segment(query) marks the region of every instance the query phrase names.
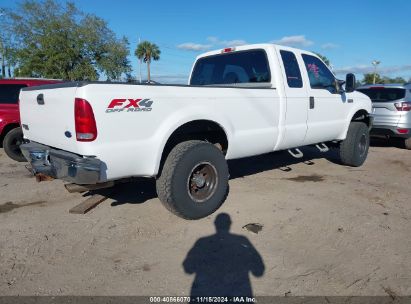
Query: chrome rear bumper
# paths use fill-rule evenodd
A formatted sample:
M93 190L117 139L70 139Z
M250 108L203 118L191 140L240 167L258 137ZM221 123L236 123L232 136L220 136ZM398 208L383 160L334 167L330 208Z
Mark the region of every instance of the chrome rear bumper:
M24 157L31 163L33 174L42 174L77 184L95 184L99 182L103 166L103 162L96 158L92 157L84 157L80 155L65 151L56 149L40 144L33 142L20 145L20 147Z

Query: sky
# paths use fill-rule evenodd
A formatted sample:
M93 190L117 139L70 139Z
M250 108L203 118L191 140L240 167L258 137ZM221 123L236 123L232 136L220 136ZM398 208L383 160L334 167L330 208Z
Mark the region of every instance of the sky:
M133 54L139 39L152 41L160 47L161 57L159 61L152 63L152 78L163 83L186 83L195 57L205 51L243 44L272 42L317 52L329 57L335 74L341 79L347 72L354 72L360 80L363 73L373 72L371 61L376 60L380 61L377 72L382 75L392 77L401 76L407 80L411 78L411 26L410 22L411 0L364 0L326 1L322 0L300 1L293 0L281 1L236 0L180 1L84 0L73 0L77 7L87 13L91 13L108 20L109 27L119 36L126 36L130 42L130 58L135 76L139 76L139 63ZM0 7L16 7L16 0L0 0ZM146 69L144 64L142 68L143 79L146 78Z

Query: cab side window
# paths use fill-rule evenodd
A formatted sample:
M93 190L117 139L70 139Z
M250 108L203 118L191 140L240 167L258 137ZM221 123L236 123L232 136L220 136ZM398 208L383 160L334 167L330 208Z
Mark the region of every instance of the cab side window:
M311 89L324 89L329 91L332 93L336 93L335 82L335 77L321 60L316 57L309 55L304 54L302 55L308 75L310 83Z
M303 84L301 75L298 62L297 61L295 54L289 51L287 51L281 50L280 52L282 59L286 75L288 87L293 88L302 88Z

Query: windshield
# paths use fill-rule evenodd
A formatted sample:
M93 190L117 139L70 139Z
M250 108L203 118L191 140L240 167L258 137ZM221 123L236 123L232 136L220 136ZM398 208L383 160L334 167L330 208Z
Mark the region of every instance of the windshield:
M374 102L388 102L398 100L404 98L406 93L406 90L401 88L395 88L379 87L381 88L376 88L358 89L358 91L365 94Z
M206 57L199 59L196 63L192 75L190 84L193 85L233 84L236 83L265 83L270 82L271 78L266 54L264 50L252 50L250 51L240 51Z

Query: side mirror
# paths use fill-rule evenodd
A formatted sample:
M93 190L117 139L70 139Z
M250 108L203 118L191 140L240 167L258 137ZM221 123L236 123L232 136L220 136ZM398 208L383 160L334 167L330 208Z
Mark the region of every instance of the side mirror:
M356 80L355 75L351 73L349 73L346 75L345 90L348 94L349 93L354 91L355 90Z

